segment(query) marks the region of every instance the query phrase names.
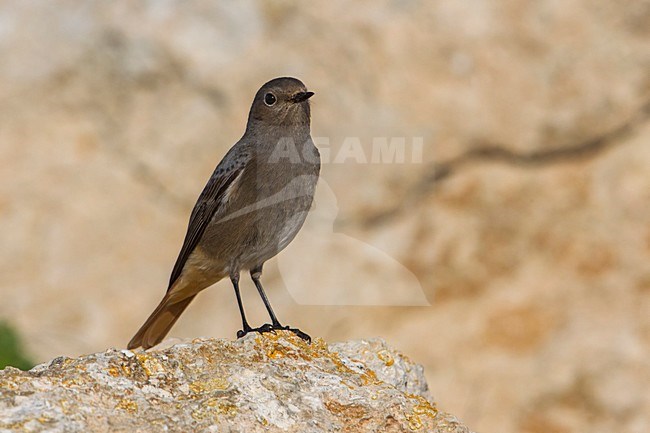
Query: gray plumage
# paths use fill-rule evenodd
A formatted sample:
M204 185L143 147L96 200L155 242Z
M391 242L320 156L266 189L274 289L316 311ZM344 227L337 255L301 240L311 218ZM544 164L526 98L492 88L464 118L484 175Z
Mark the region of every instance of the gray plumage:
M233 283L242 317L243 327L238 336L254 331L262 332L274 329L290 329L280 325L271 308L259 280L264 262L273 257L291 242L302 226L312 202L320 168L320 156L310 136L310 109L308 98L314 94L308 91L302 82L294 78L277 78L263 85L255 95L244 135L228 152L216 168L200 196L191 214L186 237L172 272L167 293L159 305L128 345L129 348L141 347L147 348L159 343L169 331L182 312L199 292L225 277L229 277ZM253 330L246 320L239 292L239 272L248 269L274 323ZM295 329L296 334L308 339L307 335Z

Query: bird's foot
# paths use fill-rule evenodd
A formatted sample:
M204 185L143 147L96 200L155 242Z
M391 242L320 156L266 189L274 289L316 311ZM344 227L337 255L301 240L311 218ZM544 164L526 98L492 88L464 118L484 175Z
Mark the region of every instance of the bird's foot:
M309 343L311 343L311 337L307 334L297 328L292 328L288 326L284 326L278 323L272 324L267 323L257 328L248 327L238 331L237 334L237 338L241 338L247 334L251 332L264 333L271 332L275 333L275 331L280 330L287 330L294 333L295 335Z
M289 330L303 340L308 343L311 343L311 336L297 328L290 328Z
M267 323L257 328L245 327L244 329L237 331L237 338L241 338L251 332L263 333L270 332L274 332L276 328L271 324Z

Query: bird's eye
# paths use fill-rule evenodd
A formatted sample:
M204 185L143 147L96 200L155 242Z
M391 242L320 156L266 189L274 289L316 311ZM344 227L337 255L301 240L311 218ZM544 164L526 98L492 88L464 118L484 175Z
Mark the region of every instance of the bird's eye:
M277 98L271 93L267 93L264 97L264 101L266 105L271 106L275 104L277 100Z

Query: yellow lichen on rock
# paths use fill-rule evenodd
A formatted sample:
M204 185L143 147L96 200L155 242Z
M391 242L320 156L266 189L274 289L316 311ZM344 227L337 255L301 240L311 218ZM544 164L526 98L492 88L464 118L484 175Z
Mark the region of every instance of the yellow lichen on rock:
M133 401L128 399L121 399L116 406L117 409L121 409L131 413L133 413L137 412L138 408L137 404Z
M226 379L218 377L208 379L207 381L198 381L192 382L189 386L190 390L195 393L207 393L219 390L223 390L228 389L229 383Z
M438 412L435 405L429 398L421 366L406 362L381 340L328 344L317 338L310 345L289 331L247 336L236 341L202 339L157 350L128 352L112 350L71 360L58 359L27 372L10 369L0 372L0 383L5 391L0 396L0 427L18 431L35 424L54 430L89 433L109 431L168 432L207 431L208 427L228 431L234 428L251 433L341 431L352 433L385 431L406 432L415 430L440 433L467 433L468 429L457 424L454 418Z
M144 353L136 354L137 359L147 376L152 376L166 372L160 361L154 357L148 354Z

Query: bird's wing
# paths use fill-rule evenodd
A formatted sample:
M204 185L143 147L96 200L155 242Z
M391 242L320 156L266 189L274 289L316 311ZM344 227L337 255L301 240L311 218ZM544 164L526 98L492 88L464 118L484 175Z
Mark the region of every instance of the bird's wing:
M235 181L242 173L249 159L247 154L240 154L235 158L230 158L228 154L217 167L199 197L192 211L184 242L171 274L168 292L179 277L188 258L195 248L212 218L229 194L229 189L233 187Z

